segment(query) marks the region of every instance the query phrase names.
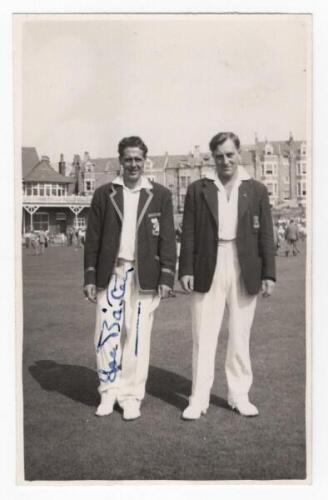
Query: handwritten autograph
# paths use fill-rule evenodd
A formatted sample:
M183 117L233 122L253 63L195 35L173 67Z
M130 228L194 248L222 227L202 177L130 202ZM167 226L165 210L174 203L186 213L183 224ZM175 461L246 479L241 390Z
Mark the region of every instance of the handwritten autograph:
M124 276L119 276L115 274L111 285L107 290L107 302L110 307L110 315L105 307L101 310L107 317L101 322L101 328L96 347L97 354L102 349L107 347L106 345L110 339L119 337L122 328L123 318L123 305L127 282L129 275L135 269L132 267L125 272ZM109 353L111 360L106 369L99 369L98 372L100 380L104 382L115 382L117 373L120 368L116 360L118 345L114 346L116 347L109 346Z
M98 371L99 377L102 382L114 382L116 378L118 372L121 368L121 366L117 364L116 357L118 348L118 344L110 351L110 355L112 359L113 360L109 362L108 367L110 369L106 370L102 369L98 369Z

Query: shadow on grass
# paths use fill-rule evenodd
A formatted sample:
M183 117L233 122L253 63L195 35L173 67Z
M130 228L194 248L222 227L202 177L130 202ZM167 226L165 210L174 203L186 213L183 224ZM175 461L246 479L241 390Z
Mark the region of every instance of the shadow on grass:
M96 406L99 402L99 395L97 390L98 384L98 377L96 371L83 366L61 364L51 360L39 360L29 367L29 371L35 380L40 384L41 388L47 391L54 391L64 395L73 400L89 406Z
M90 406L96 407L99 403L99 395L97 390L98 384L98 377L96 371L86 367L74 365L60 364L51 360L39 360L29 367L29 371L32 376L40 385L45 391L54 391L64 395L73 400L84 404ZM191 382L186 378L177 374L155 366L150 366L147 387L147 393L175 407L180 410L184 409L188 401L188 397L191 391ZM228 408L226 401L214 395L211 395L211 404L223 408Z
M191 392L191 383L189 379L177 374L155 366L150 366L147 387L147 393L175 407L180 410L184 409L188 403L188 398ZM211 395L211 404L223 408L229 409L226 401L218 396Z

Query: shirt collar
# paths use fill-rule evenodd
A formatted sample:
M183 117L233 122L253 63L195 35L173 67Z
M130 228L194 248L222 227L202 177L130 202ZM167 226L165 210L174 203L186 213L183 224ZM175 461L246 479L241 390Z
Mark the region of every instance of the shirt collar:
M138 191L142 189L151 189L154 187L153 186L149 180L144 176L141 177L141 181L139 185L132 189L127 188L124 183L123 176L118 176L111 182L114 184L119 185L128 190L134 192L134 191Z
M245 180L249 180L251 177L243 166L239 165L238 166L237 175L235 183L235 185L239 186L241 182ZM209 172L206 176L206 178L214 181L218 189L223 189L223 186L215 170L211 172Z

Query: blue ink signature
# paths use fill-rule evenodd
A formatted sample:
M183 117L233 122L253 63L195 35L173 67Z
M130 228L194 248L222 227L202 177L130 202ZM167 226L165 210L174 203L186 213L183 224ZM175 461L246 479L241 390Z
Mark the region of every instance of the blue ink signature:
M97 352L110 338L115 337L119 335L121 329L120 324L116 322L109 325L108 327L108 324L106 320L104 320L102 326L97 346ZM104 329L106 329L109 334L104 338L103 337L104 333ZM117 328L118 332L112 332L113 328Z
M117 275L115 273L115 278L114 287L110 292L112 298L115 299L122 299L124 296L126 287L126 283L128 278L128 273L133 271L134 269L135 268L130 268L130 269L126 271L125 275L122 279L123 283L117 287L117 283L118 279Z
M121 366L117 364L116 358L118 346L117 344L110 352L110 355L112 359L113 360L108 363L109 370L105 370L101 369L98 370L99 377L102 382L109 382L113 383L115 380L118 372L121 368Z
M111 338L119 337L122 328L124 296L129 273L135 270L133 267L126 271L124 277L118 277L116 273L114 276L114 284L110 287L108 287L106 296L108 304L111 309L111 316L109 320L103 320L99 337L96 347L97 354ZM115 381L117 372L120 368L116 361L117 347L117 345L109 353L112 359L109 363L109 369L98 369L99 378L104 382L110 381L111 382ZM106 308L101 310L105 313L108 312ZM117 302L111 303L110 298Z
M141 307L141 303L139 300L138 305L137 316L136 333L135 351L135 356L139 355L138 354L138 350L139 336L139 325L140 319Z

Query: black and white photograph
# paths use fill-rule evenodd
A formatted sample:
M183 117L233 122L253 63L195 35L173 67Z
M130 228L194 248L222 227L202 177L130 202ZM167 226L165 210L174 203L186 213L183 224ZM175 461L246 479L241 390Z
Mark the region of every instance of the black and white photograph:
M15 170L16 250L18 308L16 312L17 376L17 482L23 484L78 482L187 482L217 484L270 483L310 484L312 477L311 363L310 290L312 215L312 15L304 14L191 14L31 14L13 14L15 90Z

